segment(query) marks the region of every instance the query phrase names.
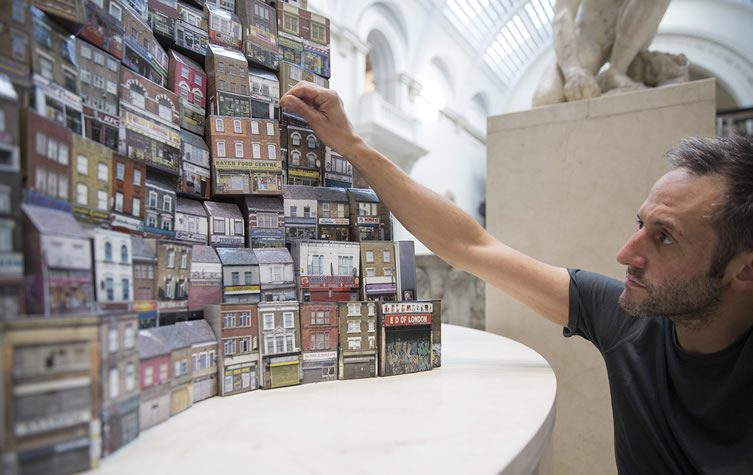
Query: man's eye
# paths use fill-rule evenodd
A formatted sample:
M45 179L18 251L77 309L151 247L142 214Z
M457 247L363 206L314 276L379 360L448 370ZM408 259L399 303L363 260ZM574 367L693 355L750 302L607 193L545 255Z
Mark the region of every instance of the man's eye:
M662 244L669 245L674 243L674 241L670 236L663 232L662 231L659 235L659 240Z

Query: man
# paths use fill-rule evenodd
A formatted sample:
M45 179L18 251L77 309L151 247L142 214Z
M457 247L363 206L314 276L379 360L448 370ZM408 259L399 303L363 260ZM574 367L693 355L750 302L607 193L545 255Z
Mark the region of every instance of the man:
M399 220L411 233L450 265L468 271L523 302L548 319L565 327L565 335L577 334L591 341L601 351L607 366L613 408L617 465L621 473L753 473L753 227L753 143L748 139L689 139L668 155L672 169L657 182L638 211L638 227L616 257L627 269L624 283L581 270L570 270L544 264L497 241L469 216L444 199L414 181L354 133L336 93L302 81L281 98L281 106L304 117L320 139L350 161Z

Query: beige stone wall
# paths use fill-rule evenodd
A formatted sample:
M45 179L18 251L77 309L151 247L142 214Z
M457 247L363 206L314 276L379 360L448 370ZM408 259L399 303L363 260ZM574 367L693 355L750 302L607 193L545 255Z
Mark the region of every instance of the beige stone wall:
M616 253L634 230L636 212L653 183L667 169L661 155L687 135L714 135L715 103L713 79L547 107L490 118L488 124L487 167L488 231L513 247L550 264L584 268L620 278L625 270L615 260ZM589 342L577 337L564 339L561 328L539 317L494 288L488 287L486 297L486 329L525 343L544 356L555 370L558 382L556 421L551 456L542 461L541 472L558 474L615 473L611 409L605 368L602 357Z

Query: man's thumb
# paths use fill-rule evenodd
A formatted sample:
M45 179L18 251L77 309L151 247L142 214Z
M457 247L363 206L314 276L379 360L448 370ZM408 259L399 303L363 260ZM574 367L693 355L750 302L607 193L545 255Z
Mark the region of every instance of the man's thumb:
M290 94L284 97L284 103L282 104L284 111L295 113L301 116L309 125L314 118L316 113L314 109L294 95Z

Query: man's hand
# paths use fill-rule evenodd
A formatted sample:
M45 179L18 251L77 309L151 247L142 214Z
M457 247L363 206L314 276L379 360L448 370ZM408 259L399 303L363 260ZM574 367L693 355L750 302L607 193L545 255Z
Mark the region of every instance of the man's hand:
M564 94L568 102L572 101L592 98L597 97L601 94L601 90L593 74L584 68L580 67L573 67L562 70L565 81L564 88Z
M300 115L312 128L317 137L324 143L345 157L351 156L350 150L362 140L354 131L345 113L341 99L335 91L322 88L310 82L300 81L281 98L280 105L283 109Z

